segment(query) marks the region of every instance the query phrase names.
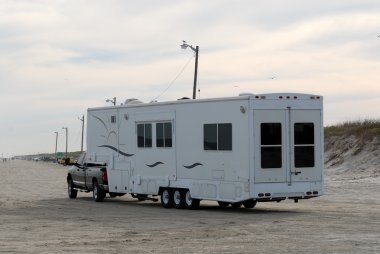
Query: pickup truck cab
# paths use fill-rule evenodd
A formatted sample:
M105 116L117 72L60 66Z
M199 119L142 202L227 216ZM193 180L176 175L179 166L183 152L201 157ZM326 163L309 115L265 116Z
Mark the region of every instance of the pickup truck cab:
M86 154L85 152L81 154L76 163L73 164L68 170L67 178L68 190L68 194L69 198L73 199L77 197L77 191L89 192L93 191L93 197L94 201L98 202L102 202L109 190L108 185L107 173L105 164L92 163L88 163L86 159ZM110 192L110 197L114 197L117 195L113 195Z

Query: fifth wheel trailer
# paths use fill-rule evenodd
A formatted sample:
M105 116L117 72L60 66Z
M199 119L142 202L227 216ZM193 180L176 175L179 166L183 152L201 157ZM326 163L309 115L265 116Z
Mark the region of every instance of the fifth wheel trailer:
M270 94L242 94L234 97L143 103L135 99L127 100L125 104L119 106L88 108L87 129L87 147L88 161L105 163L107 169L109 192L124 194L128 193L136 197L160 196L163 207L187 208L193 209L198 207L200 200L215 200L223 207L231 204L236 207L243 205L248 208L254 207L257 202L281 201L285 199L292 199L296 202L300 199L314 198L323 194L323 97L317 95L289 93L274 93Z

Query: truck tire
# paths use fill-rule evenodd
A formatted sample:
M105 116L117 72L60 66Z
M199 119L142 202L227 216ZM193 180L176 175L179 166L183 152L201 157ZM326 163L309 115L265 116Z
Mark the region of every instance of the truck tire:
M180 209L185 208L185 192L183 190L179 189L175 189L173 192L173 204L176 209Z
M96 181L93 184L93 200L96 202L102 202L105 197L105 192L101 189Z
M243 202L243 206L246 208L254 208L256 206L257 202L257 200L249 199L251 200L247 200Z
M164 208L171 208L173 207L173 203L172 192L170 189L165 188L162 192L161 195L161 203Z
M199 208L200 204L200 200L198 199L194 199L191 197L190 190L187 189L185 192L185 206L187 209L194 210Z
M74 189L73 179L72 181L71 177L68 181L68 194L69 198L73 199L77 197L77 190Z
M231 204L230 203L222 201L218 201L219 206L223 207L227 207Z

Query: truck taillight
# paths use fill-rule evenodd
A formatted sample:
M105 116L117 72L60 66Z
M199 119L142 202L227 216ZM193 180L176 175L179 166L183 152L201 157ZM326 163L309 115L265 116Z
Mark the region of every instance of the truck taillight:
M104 168L104 170L102 170L102 174L101 178L103 182L103 183L107 183L108 181L107 172Z

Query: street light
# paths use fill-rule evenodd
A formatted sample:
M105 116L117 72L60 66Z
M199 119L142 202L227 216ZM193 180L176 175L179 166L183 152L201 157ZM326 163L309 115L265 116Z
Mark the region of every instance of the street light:
M54 132L56 135L55 151L55 156L57 162L57 146L58 136L58 132Z
M116 104L116 97L113 97L113 99L106 99L106 102L109 102L113 103L114 107Z
M65 129L66 133L66 152L65 157L67 160L68 156L67 153L68 155L68 128L66 127L62 127L62 129Z
M190 47L195 53L195 68L194 77L193 94L193 99L197 98L196 97L196 92L197 76L198 64L198 60L199 46L196 46L195 48L191 45L187 44L186 41L183 40L183 44L181 45L180 45L182 49L187 49L185 48Z

